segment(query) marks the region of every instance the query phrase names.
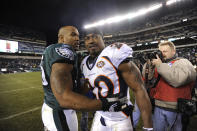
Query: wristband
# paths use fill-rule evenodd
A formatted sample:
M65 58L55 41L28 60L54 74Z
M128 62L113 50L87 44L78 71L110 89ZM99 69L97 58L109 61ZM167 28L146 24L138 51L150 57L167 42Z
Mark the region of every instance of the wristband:
M143 131L153 131L153 128L147 128L143 127Z

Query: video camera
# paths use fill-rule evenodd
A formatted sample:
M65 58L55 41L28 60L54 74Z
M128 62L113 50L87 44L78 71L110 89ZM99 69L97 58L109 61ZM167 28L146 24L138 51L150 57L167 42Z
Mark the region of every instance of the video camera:
M158 55L161 60L163 59L162 53L159 51L153 51L155 52L151 52L147 53L145 58L148 59L152 60L153 59L157 59L156 55Z

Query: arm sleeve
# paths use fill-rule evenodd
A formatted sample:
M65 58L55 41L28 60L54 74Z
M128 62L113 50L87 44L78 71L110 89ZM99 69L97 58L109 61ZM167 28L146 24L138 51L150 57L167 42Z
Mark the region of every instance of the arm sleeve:
M71 49L64 45L60 45L62 46L58 46L51 49L51 53L52 52L49 59L51 59L50 63L51 61L50 65L53 65L55 63L61 63L74 64L75 54Z
M190 61L186 59L179 59L181 60L177 60L171 67L169 64L165 63L163 63L158 66L157 65L157 70L160 75L171 85L174 87L179 87L185 84L187 84L193 81L195 81L196 75L195 69L194 68Z

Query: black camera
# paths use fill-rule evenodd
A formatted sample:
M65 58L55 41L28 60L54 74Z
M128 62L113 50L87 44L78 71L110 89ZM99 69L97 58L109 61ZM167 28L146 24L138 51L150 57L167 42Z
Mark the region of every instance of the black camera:
M146 61L144 58L144 54L142 52L138 52L133 54L133 59L137 59L140 60L140 61L143 65Z
M153 59L157 59L156 55L158 55L161 60L163 59L162 53L159 51L153 51L155 52L151 52L147 53L145 58L148 59L152 60Z
M179 98L178 101L178 106L177 104L178 110L178 111L185 114L189 116L191 116L195 114L197 114L197 106L196 101L192 100L185 99L181 98Z

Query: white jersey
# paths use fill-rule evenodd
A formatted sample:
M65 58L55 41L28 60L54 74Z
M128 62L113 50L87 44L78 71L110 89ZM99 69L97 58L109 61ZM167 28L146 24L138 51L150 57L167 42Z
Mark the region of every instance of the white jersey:
M127 58L132 56L132 47L131 49L128 45L121 43L115 43L111 45L110 45L103 50L91 66L88 64L88 60L89 56L85 57L82 62L81 65L81 69L84 76L89 82L91 88L92 87L93 88L93 92L96 96L97 100L98 99L102 97L109 97L115 94L119 96L121 98L127 96L128 100L128 104L131 104L130 99L128 86L127 85L121 77L117 69L118 69L119 64ZM115 120L122 120L128 117L127 115L122 112L111 112L97 111L103 117L106 119Z

